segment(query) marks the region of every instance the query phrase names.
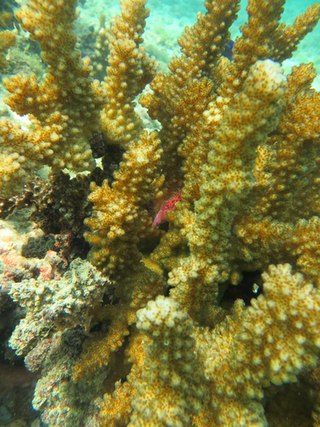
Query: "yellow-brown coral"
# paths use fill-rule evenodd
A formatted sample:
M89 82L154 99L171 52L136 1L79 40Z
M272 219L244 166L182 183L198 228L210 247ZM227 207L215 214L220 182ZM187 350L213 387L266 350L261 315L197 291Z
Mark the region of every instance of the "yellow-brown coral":
M116 18L112 24L109 36L109 45L110 53L108 59L109 64L104 84L107 95L107 101L102 112L101 121L102 128L109 143L114 144L127 144L136 138L141 131L142 127L139 116L134 112L134 102L136 97L143 89L153 76L155 63L146 54L141 44L145 24L145 20L148 15L148 11L145 6L146 0L121 0L122 15Z
M165 177L164 191L178 185L182 187L182 199L169 216L170 227L145 264L156 274L169 273L170 296L147 305L137 324L145 346L143 366L134 367L128 377L131 386L118 386L114 396L115 402L126 388L133 395L131 409L122 413L121 423L132 426L199 425L266 425L266 414L261 401L263 394L262 387L294 381L302 370L311 368L317 363L319 342L317 333L319 296L317 290L319 257L317 232L318 228L318 152L319 128L316 117L319 113L319 94L311 88L314 72L311 64L294 68L287 80L275 60L283 60L292 54L301 38L312 29L319 18L320 6L315 4L290 27L278 23L285 1L269 3L249 1L249 19L235 43L233 62L222 57L221 53L229 36L228 29L236 14L238 2L206 2L207 14L199 16L196 24L181 38L182 56L171 61L168 75L158 73L151 84L152 92L142 96L142 102L149 110L151 117L160 121L162 128L159 134L162 151L161 163ZM198 373L191 379L176 373L180 360L175 361L168 354L162 356L161 333L157 329L165 326L171 315L190 323L188 330L197 343L192 351L189 369ZM239 286L247 271L264 271L270 263L290 262L305 275L293 274L288 264L270 268L269 274L264 274L263 294L247 308L237 301L231 314L217 308L226 287ZM199 385L191 394L196 403L182 408L189 398L183 390L192 390L192 381L198 378L206 391L201 394ZM108 406L113 407L112 395L106 395L102 409L105 425L116 420L108 415ZM181 353L181 362L190 351L185 347L180 351L168 337L170 351ZM166 314L159 320L148 313L160 305ZM207 29L215 28L215 19L227 23L217 34ZM311 333L300 336L308 310L311 322L304 326ZM292 307L292 317L285 312ZM177 344L182 340L176 331ZM175 386L170 383L170 378L175 378ZM117 259L122 266L120 255Z
M66 168L77 172L88 170L94 166L88 138L98 128L99 108L103 101L103 91L90 77L90 63L88 59L82 60L75 48L76 39L72 31L72 25L76 16L75 12L76 0L67 3L57 0L53 2L33 0L16 12L22 26L41 47L43 60L49 67L41 84L33 73L29 76L17 75L5 80L4 85L11 95L5 100L11 109L21 115L28 114L30 125L26 133L18 124L10 125L5 119L1 123L1 143L15 160L5 166L0 185L0 192L4 195L12 193L22 187L27 176L44 165L50 166L55 170Z
M109 151L118 149L122 156L112 176L105 174L101 184L92 183L89 199L92 205L85 236L90 245L89 260L112 280L112 295L94 309L90 337L81 336L83 349L71 360L73 377L64 381L78 390L105 374L96 402L100 409L99 419L102 426L246 426L275 425L276 411L271 398L295 382L310 391L309 412L303 418L317 419L319 401L314 378L319 361L320 345L319 242L320 220L319 185L320 95L311 87L316 72L311 64L299 65L286 77L279 62L290 57L306 33L312 30L320 15L320 4L313 5L289 27L279 22L285 1L248 0L248 21L235 41L232 61L222 55L239 7L238 0L211 0L205 2L206 14L199 14L194 26L186 30L180 41L182 56L171 61L168 73L157 73L140 101L161 125L159 132L143 130L142 121L135 109L136 98L154 74L153 64L142 47L142 38L147 12L144 1L122 0L121 15L112 22L109 34L110 52L106 77L101 86L89 80L89 68L74 52L74 40L69 26L63 21L67 34L65 47L47 44L46 32L32 15L37 5L47 20L47 28L63 16L63 9L72 22L75 8L56 0L51 12L45 11L37 0L32 0L18 15L24 26L40 41L49 70L45 89L32 77L14 77L5 84L12 94L8 102L17 112L30 114L40 142L56 160L48 162L54 169L79 160L79 169L90 167L91 153L87 149L88 132L100 127L104 133L107 164ZM30 168L29 154L38 144L33 131L26 135L15 127L16 137L4 139L17 170L23 161ZM168 214L168 224L159 229L152 226L153 208L173 190L181 190L181 199ZM72 150L75 136L82 135L84 158L78 158ZM71 58L71 65L80 87L64 74L66 64L65 51ZM35 105L25 96L35 91L41 94ZM86 128L81 114L92 120L92 127ZM50 95L53 111L43 102ZM6 122L4 137L10 133L10 122ZM283 425L289 425L292 418L283 416ZM89 94L76 106L77 96ZM107 96L102 108L101 92ZM13 148L21 141L23 150ZM56 65L52 61L57 54L60 58ZM16 151L24 158L14 158ZM64 86L70 98L64 96Z

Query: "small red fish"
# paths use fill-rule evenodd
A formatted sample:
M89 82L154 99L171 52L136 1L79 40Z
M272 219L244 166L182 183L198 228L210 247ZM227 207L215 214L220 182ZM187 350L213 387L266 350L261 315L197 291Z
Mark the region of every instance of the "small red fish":
M154 227L158 225L167 219L167 213L168 211L172 211L176 209L176 203L180 201L181 201L181 191L179 191L174 193L172 197L164 202L161 206L153 221L152 226Z

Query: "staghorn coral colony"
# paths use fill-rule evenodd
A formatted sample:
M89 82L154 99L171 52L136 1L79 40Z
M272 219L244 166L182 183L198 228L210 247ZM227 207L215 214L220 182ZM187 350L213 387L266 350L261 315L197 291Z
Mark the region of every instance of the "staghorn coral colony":
M8 343L38 377L32 405L40 412L43 426L183 426L320 426L320 94L311 86L316 74L313 64L296 65L286 77L280 64L292 55L303 37L314 28L320 17L320 3L311 6L289 26L280 22L285 0L248 0L248 18L233 46L232 59L223 55L240 3L236 0L206 0L206 13L198 15L195 25L186 29L179 42L182 55L172 58L167 72L158 72L156 63L143 48L143 34L148 11L144 0L121 0L121 14L112 20L107 32L108 58L104 81L93 80L91 60L80 58L73 29L77 0L29 0L15 14L20 27L40 46L47 73L40 79L34 74L17 74L2 80L8 93L6 103L14 113L28 116L27 125L8 117L0 119L0 188L3 212L23 197L35 208L33 214L47 233L73 229L64 273L54 275L43 272L36 277L2 277L8 293L24 312ZM178 191L180 200L168 210L166 223L156 227L152 225L156 211ZM14 43L16 32L0 32L0 67L5 67L5 50ZM75 241L84 238L87 244L81 254L74 250ZM147 109L149 121L144 120L136 106L137 102ZM35 178L45 166L50 169L47 179ZM75 178L62 178L67 170L79 175ZM73 199L77 208L77 224L71 207Z

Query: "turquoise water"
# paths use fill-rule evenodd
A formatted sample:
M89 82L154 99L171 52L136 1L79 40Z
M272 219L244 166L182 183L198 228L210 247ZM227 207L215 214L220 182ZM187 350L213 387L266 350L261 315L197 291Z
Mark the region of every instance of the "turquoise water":
M186 25L192 25L196 19L196 14L200 11L205 12L204 2L200 0L193 0L185 1L179 0L175 1L169 0L150 0L146 3L150 11L150 15L148 19L144 37L146 50L157 59L162 67L166 66L172 56L179 53L179 48L177 42ZM101 15L105 16L107 22L113 16L119 13L120 0L83 0L79 2L80 14L76 24L77 31L80 35L92 33L93 28L97 29L99 26L99 20ZM318 46L320 42L320 24L318 24L311 34L306 36L292 58L283 64L286 72L289 72L292 66L300 63L313 61L319 73L320 70L320 56ZM285 23L290 23L309 6L315 2L311 0L287 0L282 18ZM246 8L247 0L241 1L241 8L237 20L231 28L231 33L233 39L240 34L240 28L247 18ZM315 79L315 85L320 89L320 78ZM15 0L19 3L24 4L28 0Z
M145 36L145 45L150 54L154 55L158 59L162 65L166 64L174 54L178 54L179 51L177 43L177 39L182 33L186 25L192 25L196 18L196 14L200 11L205 11L203 2L199 0L177 1L150 0L147 4L150 11L150 16L147 21ZM79 19L79 24L83 31L91 25L97 26L100 14L104 14L108 18L119 12L119 2L116 0L87 0L81 7L81 13ZM320 24L313 30L302 42L292 58L284 63L285 72L288 72L292 66L304 62L313 62L320 72L320 55L318 45L320 41ZM311 0L287 0L282 18L285 23L290 23L309 6L315 2ZM241 1L241 8L237 20L231 28L232 38L235 38L240 32L240 26L247 20L247 14L246 10L247 0ZM318 89L320 86L320 80L318 76L315 83Z

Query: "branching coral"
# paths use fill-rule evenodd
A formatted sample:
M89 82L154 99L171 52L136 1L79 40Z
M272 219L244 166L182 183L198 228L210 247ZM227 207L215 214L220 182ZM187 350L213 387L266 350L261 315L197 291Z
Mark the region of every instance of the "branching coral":
M134 101L137 95L139 95L147 83L149 83L153 76L155 71L155 64L146 54L141 44L143 40L142 36L148 11L145 6L146 0L121 0L122 15L116 18L112 24L109 35L109 47L110 51L108 59L109 65L107 69L107 75L105 79L105 87L107 95L107 101L102 111L101 124L108 142L115 144L125 144L130 142L138 136L142 127L139 117L134 110Z
M97 207L91 218L87 219L86 223L93 231L86 234L87 241L93 246L90 259L111 277L126 268L139 262L141 255L138 250L139 241L143 240L153 233L151 226L152 218L147 209L148 203L159 196L161 185L163 180L159 170L159 161L161 157L160 141L155 133L144 132L137 141L132 141L130 147L124 155L118 171L114 175L115 180L111 186L106 179L100 187L93 185L89 200Z
M209 388L213 387L212 393L217 397L208 404L214 409L217 426L232 424L235 415L239 425L265 425L261 402L266 390L272 384L278 385L297 381L297 377L302 369L309 369L315 366L318 360L320 346L319 337L319 291L304 279L300 273L293 274L289 265L285 264L271 267L263 276L263 284L264 294L252 301L252 306L245 310L238 304L235 308L235 314L219 325L215 334L206 332L199 340L199 349L206 359L204 362L206 378L211 381ZM225 405L227 399L230 403Z
M212 327L217 324L217 306L222 294L222 285L229 281L234 285L240 284L243 271L263 270L271 263L290 261L304 272L306 279L318 283L318 259L317 243L311 243L308 237L302 238L309 229L316 240L317 220L317 178L319 126L315 115L319 114L319 95L310 87L314 76L311 65L296 67L286 81L278 65L269 59L282 60L290 56L305 32L311 30L319 18L319 5L313 6L289 28L279 22L284 2L270 3L250 1L249 6L249 20L235 44L233 62L220 55L228 37L228 30L237 10L236 2L221 5L215 2L207 4L208 14L199 17L195 26L187 31L180 41L183 54L181 58L171 60L169 75L158 74L151 84L153 92L143 97L142 102L149 110L152 117L158 119L163 126L160 135L163 150L162 165L165 176L164 192L174 185L182 186L182 200L169 218L170 229L150 256L151 266L155 262L160 270L169 271L170 294L196 322ZM235 407L233 413L238 426L264 422L263 408L258 405L252 413L249 408L256 403L248 403L248 413L242 416L240 407ZM211 425L209 420L216 419L219 426L224 424L218 413L225 410L216 406L206 422L198 418L199 425ZM205 29L214 27L215 18L228 22L215 42L214 33ZM129 425L145 425L135 413L134 402ZM296 33L295 43L288 35L288 47L279 41L292 32ZM212 401L217 392L215 388L210 390ZM158 423L154 425L167 425L164 420ZM314 110L307 113L311 103ZM213 335L219 333L217 329L213 329ZM308 364L301 362L300 369ZM197 333L200 337L202 328L198 329ZM307 156L311 149L313 156Z
M207 13L199 14L195 26L187 28L180 41L181 57L171 59L168 74L154 72L154 64L143 49L142 38L147 12L144 1L122 0L121 13L112 23L109 32L109 55L106 79L100 86L89 79L90 68L75 52L75 39L71 31L75 2L52 1L50 5L31 0L17 15L23 25L40 44L49 69L43 84L39 85L35 77L16 76L4 83L11 94L7 102L17 112L30 115L32 128L25 131L7 120L2 125L3 158L12 160L2 178L6 191L13 190L8 183L13 163L17 176L40 164L33 154L36 146L42 162L55 170L66 166L78 170L90 168L92 161L88 140L89 133L101 126L105 144L104 168L113 149L123 156L112 176L103 168L103 183L92 182L89 198L93 210L85 222L88 229L84 236L91 246L88 259L111 280L107 293L80 280L80 301L89 292L87 303L79 314L76 302L70 306L70 314L55 310L56 305L66 308L58 282L53 282L46 312L53 314L53 328L60 329L51 342L38 319L43 315L31 291L27 304L22 296L29 289L25 282L14 284L12 294L28 311L10 340L19 351L19 337L36 323L35 348L54 347L43 367L43 378L39 381L34 404L49 425L95 425L98 418L101 426L256 426L275 425L274 395L296 382L310 393L310 410L304 417L317 420L319 395L315 379L320 349L319 239L320 223L319 182L320 96L312 87L315 71L311 63L295 67L286 78L279 63L290 57L303 37L315 26L320 16L320 4L313 5L290 26L279 22L285 1L248 0L248 19L234 45L232 60L222 56L239 7L238 0L212 0L205 2ZM181 191L181 198L167 215L169 225L161 230L152 226L153 207L162 203L173 190ZM150 90L141 95L141 103L162 126L158 133L146 131L135 108L136 99L151 79ZM52 41L48 36L61 17L60 29ZM21 352L34 344L28 337L22 343ZM292 413L283 415L283 425L290 425ZM238 292L239 301L227 300L231 292ZM42 397L47 384L51 384L48 397ZM39 287L40 296L45 296L47 288ZM248 300L241 294L243 290L251 292ZM89 314L92 328L89 332L86 320ZM75 398L84 389L84 400ZM89 400L94 401L99 409L95 411ZM74 339L77 343L73 352L70 347ZM250 284L250 274L257 278Z
M82 60L79 53L75 49L76 38L72 32L72 25L76 15L75 11L76 1L65 3L61 1L45 2L34 0L18 11L17 16L23 28L30 33L31 38L40 44L43 60L48 66L47 74L41 84L33 73L29 76L17 75L5 80L5 87L11 94L6 101L12 110L21 115L29 114L30 128L26 131L16 124L5 119L1 119L0 134L2 151L1 158L0 191L3 196L19 190L31 173L45 165L49 165L55 170L66 168L76 171L84 171L93 167L93 160L88 139L94 130L98 129L99 109L103 100L103 91L89 76L91 68L88 59Z
M260 426L267 425L263 407L261 402L268 387L296 381L302 367L310 368L316 365L320 349L319 316L320 293L298 273L293 274L290 264L271 266L268 272L263 274L264 295L260 295L247 310L239 300L235 305L232 313L213 330L196 326L186 312L171 298L158 297L155 301L149 302L146 307L138 312L137 326L142 334L144 364L137 363L137 372L133 371L128 378L129 384L122 384L123 391L130 388L132 396L132 406L129 426L137 426L174 426L193 425L197 426L218 425ZM107 425L112 415L107 413L112 405L108 397L101 413ZM121 394L119 388L115 391L114 400Z

